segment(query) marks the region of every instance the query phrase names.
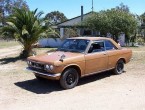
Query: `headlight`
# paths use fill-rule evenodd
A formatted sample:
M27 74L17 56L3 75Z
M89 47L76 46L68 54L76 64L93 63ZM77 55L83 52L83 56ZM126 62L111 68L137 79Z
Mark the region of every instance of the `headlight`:
M32 62L31 61L27 61L28 65L31 66L32 64Z
M52 65L50 65L50 70L53 70L54 68L54 66Z
M50 70L50 69L49 65L46 65L45 68L46 70Z
M50 71L52 71L54 67L53 65L45 65L45 70Z

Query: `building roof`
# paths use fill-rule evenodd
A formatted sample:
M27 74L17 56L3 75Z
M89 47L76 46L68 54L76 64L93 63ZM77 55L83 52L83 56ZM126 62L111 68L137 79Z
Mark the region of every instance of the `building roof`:
M73 27L81 23L81 21L82 23L81 16L77 16L77 17L70 19L64 22L58 24L57 27L60 27L58 28L63 27ZM92 13L93 12L89 12L83 15L83 20L89 17Z

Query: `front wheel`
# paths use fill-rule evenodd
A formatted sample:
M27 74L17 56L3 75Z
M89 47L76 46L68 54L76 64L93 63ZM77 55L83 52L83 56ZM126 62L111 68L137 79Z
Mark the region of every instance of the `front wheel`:
M79 78L79 76L77 70L73 68L68 68L62 75L60 79L60 85L65 89L69 89L73 88L77 85Z
M122 73L123 73L124 69L124 61L123 60L119 60L116 65L114 71L115 74L118 75Z

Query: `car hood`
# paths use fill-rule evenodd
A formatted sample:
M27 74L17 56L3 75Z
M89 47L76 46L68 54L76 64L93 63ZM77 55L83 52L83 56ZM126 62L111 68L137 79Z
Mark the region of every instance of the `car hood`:
M80 61L84 60L84 54L83 53L79 53L67 52L57 51L55 52L51 52L46 54L33 56L29 57L28 60L37 62L41 62L47 64L59 65L63 63L63 64L67 63L71 63L76 61ZM63 59L61 62L60 60L62 56L63 58Z

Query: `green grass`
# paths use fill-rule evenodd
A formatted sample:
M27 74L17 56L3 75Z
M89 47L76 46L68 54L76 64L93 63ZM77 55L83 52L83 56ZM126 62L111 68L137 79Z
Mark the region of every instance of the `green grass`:
M0 42L0 49L10 47L20 45L19 43L13 40L11 41L7 41L3 40L1 41Z

